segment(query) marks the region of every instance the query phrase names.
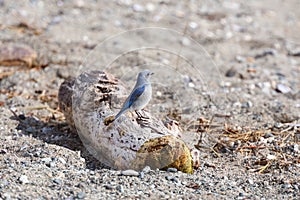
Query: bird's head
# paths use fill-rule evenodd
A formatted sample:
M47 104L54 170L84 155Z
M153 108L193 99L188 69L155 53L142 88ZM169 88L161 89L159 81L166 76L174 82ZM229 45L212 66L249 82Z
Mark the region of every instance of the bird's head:
M141 72L140 72L138 76L147 80L151 77L151 75L155 74L154 73L147 69L145 70Z

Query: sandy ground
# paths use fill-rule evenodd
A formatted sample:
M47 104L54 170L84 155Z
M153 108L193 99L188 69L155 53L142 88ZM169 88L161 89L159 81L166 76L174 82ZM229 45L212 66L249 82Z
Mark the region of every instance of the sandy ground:
M185 1L155 1L144 3L140 1L123 0L117 1L53 1L49 4L42 0L18 1L0 0L0 46L26 44L38 54L33 66L4 66L0 55L0 136L0 199L7 199L153 199L283 199L298 199L300 192L300 100L300 23L299 0L283 1ZM105 70L120 78L128 89L132 87L137 71L148 66L155 71L154 84L155 91L149 109L158 116L163 117L167 115L175 117L185 129L191 131L191 121L200 118L211 120L211 125L202 131L199 147L201 159L200 167L191 175L178 172L168 172L156 170L146 170L138 176L122 176L119 171L109 169L93 158L85 149L78 136L70 131L58 106L57 94L59 86L67 77L77 75L86 70L96 69ZM148 30L129 32L124 31L146 27L158 27L170 29L177 32L161 30L154 31ZM142 48L152 45L158 47L149 51Z

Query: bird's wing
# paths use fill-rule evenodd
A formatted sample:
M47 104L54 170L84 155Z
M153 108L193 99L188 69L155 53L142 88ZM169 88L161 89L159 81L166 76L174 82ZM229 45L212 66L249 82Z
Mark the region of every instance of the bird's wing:
M132 92L130 96L129 101L128 101L126 106L129 107L137 100L139 96L141 96L145 89L145 85L142 86L137 88Z
M138 99L138 97L142 95L145 89L145 85L144 85L140 87L138 87L132 91L131 95L128 97L122 108L119 113L115 116L115 120L121 115L128 109L130 108L130 107L133 103L134 102Z

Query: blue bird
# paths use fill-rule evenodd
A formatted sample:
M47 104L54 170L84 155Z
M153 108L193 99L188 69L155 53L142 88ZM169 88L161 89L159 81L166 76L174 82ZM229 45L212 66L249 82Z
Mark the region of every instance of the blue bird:
M140 118L142 116L137 113L141 110L148 104L151 99L152 95L152 89L150 81L150 76L154 74L148 70L144 70L138 74L137 81L134 88L131 93L127 98L118 114L116 115L114 120L118 119L122 114L129 110L130 111L136 111L136 112Z

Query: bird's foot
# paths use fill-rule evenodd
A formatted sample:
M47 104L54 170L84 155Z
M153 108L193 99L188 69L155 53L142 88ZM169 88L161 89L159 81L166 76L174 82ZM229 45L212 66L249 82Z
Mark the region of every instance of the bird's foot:
M146 115L144 111L143 110L143 114L142 115L139 111L135 111L138 117L138 119L145 120L149 120L150 118Z
M147 126L149 125L151 120L149 119L151 118L146 115L145 114L144 112L143 116L140 112L136 111L136 113L138 116L137 121L140 125Z

